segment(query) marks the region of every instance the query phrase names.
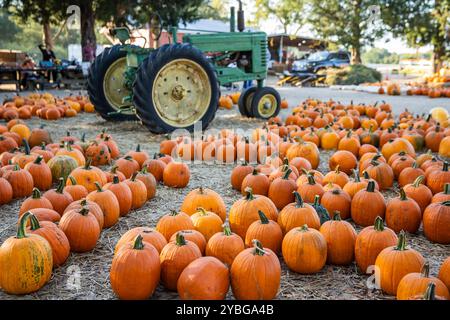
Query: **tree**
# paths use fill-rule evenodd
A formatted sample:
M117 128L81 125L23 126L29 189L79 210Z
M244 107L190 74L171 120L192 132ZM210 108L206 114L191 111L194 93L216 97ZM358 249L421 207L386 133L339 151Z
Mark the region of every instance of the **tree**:
M378 4L378 0L310 0L311 9L309 13L309 21L318 35L327 40L336 41L343 46L348 47L351 53L351 64L361 64L361 50L366 45L372 45L377 38L381 37L385 30L385 28L374 20L372 9L373 6Z
M43 31L43 40L46 47L53 50L54 44L51 32L51 24L59 24L61 20L64 20L63 6L61 1L53 0L6 0L2 2L3 7L8 9L11 14L20 18L24 21L32 20L42 25Z
M228 8L229 1L227 0L211 0L206 4L205 4L199 8L199 14L202 18L209 19L225 21L229 21L229 12L227 8Z
M390 28L394 36L399 36L406 40L409 45L413 47L418 47L430 44L433 46L433 61L434 71L437 72L442 66L444 60L450 58L450 45L449 41L450 37L449 31L450 25L450 0L382 0L379 2L383 5L382 16L384 21Z
M296 26L296 30L291 34L296 35L300 29L303 25L304 21L303 17L305 16L304 12L304 1L302 0L256 0L255 6L257 10L255 14L255 22L258 23L262 20L265 20L272 17L276 19L281 25L285 34L289 34L289 27Z
M364 63L385 64L395 64L399 63L399 58L400 58L398 54L389 52L387 49L373 48L370 49L362 54L362 59Z

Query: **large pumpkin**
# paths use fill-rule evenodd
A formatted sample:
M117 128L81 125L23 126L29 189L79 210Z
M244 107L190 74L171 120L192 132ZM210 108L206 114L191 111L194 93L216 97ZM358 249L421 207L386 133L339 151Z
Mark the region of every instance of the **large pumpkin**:
M397 293L398 286L402 278L406 275L413 272L420 272L425 262L425 261L422 255L414 249L406 247L406 237L404 232L402 231L399 236L398 245L383 249L379 254L375 262L375 266L379 268L379 272L381 289L386 293L390 295L396 295Z
M56 156L51 159L47 163L51 171L53 179L54 182L59 180L59 178L62 178L67 179L67 178L71 173L74 170L78 167L78 164L76 160L71 157L63 155L59 156Z
M368 226L372 224L376 217L380 216L384 219L386 207L385 200L383 196L380 192L375 189L375 183L372 181L370 181L366 189L361 190L356 193L352 200L351 205L351 216L354 222L359 225L364 227Z
M200 257L189 264L181 273L177 283L177 290L179 295L182 300L224 300L229 288L229 270L221 261L214 257Z
M225 204L221 196L216 192L210 189L201 187L193 190L186 195L181 206L180 211L184 212L189 215L191 215L198 211L197 208L201 207L208 211L215 212L224 222L226 218L226 209Z
M120 212L120 216L124 216L128 214L131 209L132 205L133 196L131 191L128 185L124 182L120 182L118 176L114 176L113 182L106 184L104 187L105 190L110 190L116 197L119 203Z
M19 224L16 236L8 238L0 247L0 287L9 294L13 294L20 295L32 293L42 288L50 279L53 265L52 250L50 244L41 236L33 234L26 234L25 227L31 213L27 212L22 217Z
M148 299L153 293L159 282L161 269L158 250L156 250L154 246L144 241L142 235L137 235L134 241L128 243L123 245L114 257L112 263L110 273L110 280L112 289L120 299L134 300L143 299Z
M444 201L430 204L425 210L423 214L423 230L426 237L430 240L437 243L444 244L450 244L450 201Z
M302 198L298 192L294 192L294 194L296 201L284 207L279 213L277 221L284 235L294 228L303 226L305 224L312 228L319 230L321 222L319 216L314 207L309 204L304 202Z
M392 140L391 140L384 144L381 150L382 153L384 157L385 157L387 161L392 155L401 151L405 151L408 154L414 158L415 158L416 154L413 145L407 140L403 138L396 138Z
M92 191L86 198L87 200L95 202L102 209L104 216L104 223L103 227L108 228L116 224L118 221L120 214L120 205L116 197L112 191L108 190L103 190L99 183L95 182L97 189L96 191Z
M195 230L196 230L202 233L207 241L216 233L221 231L223 222L218 215L210 211L206 211L203 207L199 207L196 213L194 213L191 217Z
M402 230L406 231L410 233L416 233L420 226L422 218L421 210L419 206L416 201L407 197L405 191L402 189L400 189L400 197L392 199L387 203L386 210L386 214L385 218L387 226L396 232L400 232Z
M183 230L195 229L195 228L191 219L190 220L190 216L183 212L171 211L171 212L161 217L157 223L156 230L162 234L168 242L174 233Z
M254 239L259 240L263 246L263 247L271 249L273 252L278 253L281 251L281 246L283 235L282 231L279 225L275 221L269 220L266 216L262 211L258 211L259 217L260 215L260 220L254 221L249 227L246 233L245 241L246 247L251 247Z
M85 166L78 167L69 173L75 179L78 184L82 185L90 192L97 190L96 183L102 186L107 182L106 176L99 168L91 166L91 161L89 158L86 162ZM67 181L67 185L71 185L71 180L66 177Z
M225 264L230 267L238 254L245 249L244 241L238 234L232 233L228 223L226 221L223 227L223 232L219 232L215 234L211 237L207 243L205 252L207 256L211 256L215 257L221 261Z
M51 202L53 209L59 213L60 215L64 215L63 214L68 205L74 201L72 197L68 192L64 191L64 179L62 178L61 177L58 185L56 189L52 189L45 192L43 196L43 197L47 199Z
M290 160L296 157L303 157L309 161L313 169L315 169L319 166L320 158L320 154L318 148L315 143L309 142L305 142L301 140L294 144L286 151L286 157Z
M230 269L231 277L231 286L234 297L239 300L268 300L276 297L280 285L281 275L281 267L278 258L274 252L268 249L263 248L260 242L255 239L253 248L246 249L237 255Z
M115 246L114 252L116 255L121 247L132 241L139 235L143 238L142 242L143 241L150 244L154 246L159 254L163 247L167 244L167 240L165 238L161 233L157 231L152 228L146 227L137 227L127 231L127 232L123 234Z
M32 175L27 171L21 168L16 164L11 171L10 169L4 173L3 178L7 180L10 184L12 188L13 192L13 198L20 198L28 196L32 194L34 183Z

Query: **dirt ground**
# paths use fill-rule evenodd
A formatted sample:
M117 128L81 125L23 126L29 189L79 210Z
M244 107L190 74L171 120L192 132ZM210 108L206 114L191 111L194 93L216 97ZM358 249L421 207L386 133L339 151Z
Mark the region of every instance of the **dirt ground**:
M190 164L191 178L189 185L184 189L173 189L158 185L157 195L142 208L132 212L112 228L104 230L96 247L92 252L81 254L71 254L64 266L55 269L49 283L36 293L24 296L10 296L0 290L0 299L116 299L109 284L109 270L113 255L113 248L122 234L133 227L144 226L154 227L159 217L167 213L172 209L178 210L185 195L191 190L201 186L213 189L220 193L229 209L234 202L241 197L239 193L231 189L229 178L233 165ZM322 271L317 274L307 276L290 272L282 261L282 278L278 299L394 299L384 295L378 290L368 289L367 282L368 276L359 274L355 264L345 267L326 265ZM133 149L138 143L151 154L159 150L159 143L165 137L152 134L137 122L109 123L94 114L84 114L75 118L65 119L55 122L43 121L55 140L69 131L76 136L86 133L87 138L92 138L103 128L113 135L123 152ZM309 97L332 98L347 103L351 101L371 103L380 98L375 95L320 89L306 89L280 88L281 95L287 98L291 106ZM450 255L450 246L433 244L426 240L421 230L418 235L408 235L408 244L417 250L430 262L432 275L436 277L440 263ZM386 97L385 100L392 103L396 112L408 107L417 112L425 112L435 106L449 107L448 99L437 99L400 97ZM250 130L262 125L261 121L241 118L235 108L233 111L219 111L210 127L218 129L229 128ZM15 233L21 199L0 207L0 243ZM177 299L179 295L167 291L160 286L151 299ZM328 160L330 153L321 151L321 164L319 169L323 172L328 171ZM27 122L32 127L38 127L42 121L38 119L33 119ZM396 190L384 194L388 198L396 196ZM5 95L0 93L0 100L4 99ZM230 291L228 298L233 299ZM282 117L289 112L284 111Z

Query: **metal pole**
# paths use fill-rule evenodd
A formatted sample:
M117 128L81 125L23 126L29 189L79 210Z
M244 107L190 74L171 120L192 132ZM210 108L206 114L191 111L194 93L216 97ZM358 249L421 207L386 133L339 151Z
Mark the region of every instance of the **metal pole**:
M282 63L283 53L283 35L281 35L280 39L279 54L279 61L280 65Z
M233 5L230 9L230 32L235 32L235 8Z

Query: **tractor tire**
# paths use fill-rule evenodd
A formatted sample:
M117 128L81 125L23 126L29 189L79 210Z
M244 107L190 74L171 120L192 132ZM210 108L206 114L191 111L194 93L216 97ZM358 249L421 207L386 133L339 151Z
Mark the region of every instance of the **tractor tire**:
M204 56L201 51L189 44L173 44L163 46L153 52L142 62L137 71L133 89L133 101L138 117L151 132L159 134L171 132L177 129L185 129L193 132L195 122L202 121L202 130L205 130L216 114L220 93L219 86L214 68Z
M248 117L254 117L252 113L251 106L251 104L253 96L257 89L257 87L252 87L248 88L244 91L241 94L238 101L238 107L241 114L242 115Z
M252 114L254 117L266 120L279 114L281 106L281 98L277 90L271 87L261 87L263 88L257 89L252 99L251 106Z
M116 45L105 49L99 56L98 55L90 67L87 84L88 92L90 100L93 104L97 113L103 118L107 120L119 121L134 120L138 120L134 113L116 113L120 105L118 99L112 100L107 98L108 94L105 94L105 78L111 66L120 59L125 59L127 54L126 52L120 49L124 46Z

